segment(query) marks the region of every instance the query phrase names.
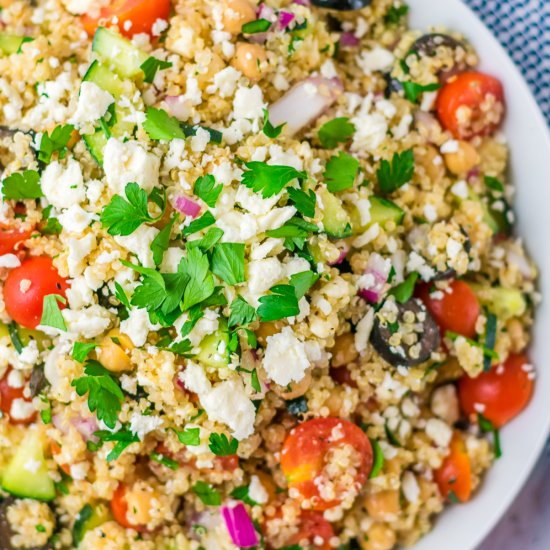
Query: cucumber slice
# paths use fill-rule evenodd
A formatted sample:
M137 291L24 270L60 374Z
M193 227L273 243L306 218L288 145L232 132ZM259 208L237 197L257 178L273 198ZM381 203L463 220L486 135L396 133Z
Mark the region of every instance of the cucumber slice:
M32 38L23 36L19 36L2 33L0 33L0 51L5 55L10 55L19 52L21 47L25 42L29 42L33 40Z
M44 332L37 330L29 329L19 326L18 325L17 332L20 340L23 346L27 346L32 340L36 341L38 349L42 352L46 347L46 342L50 342L51 338L47 336Z
M54 482L49 474L44 454L45 440L41 431L36 429L29 429L3 473L2 480L2 489L14 496L44 501L52 501L56 495Z
M79 513L73 527L73 544L77 548L84 538L86 533L113 519L110 508L102 503L100 504L96 504L93 508L90 504L86 504Z
M133 45L130 41L111 30L99 26L93 38L92 50L119 75L124 78L129 78L133 79L144 75L141 66L149 57Z
M229 335L225 327L221 327L214 333L205 337L201 342L199 346L200 350L196 357L197 361L207 366L215 368L223 368L228 366L229 362L229 352L228 348L229 340Z
M500 320L505 321L514 317L519 317L523 315L527 308L527 303L523 294L517 289L498 287L486 287L481 285L469 283L482 305L486 306L490 312L497 316Z
M83 82L92 82L102 89L110 93L114 97L118 99L124 94L128 92L128 87L125 82L120 79L120 77L104 65L95 60L89 67L83 78Z
M323 215L322 220L325 232L329 236L335 238L343 238L348 237L352 234L351 223L351 219L349 214L344 207L342 201L336 196L325 189L320 189L318 192L320 200L323 206Z
M358 209L354 208L352 215L352 222L354 230L359 233L363 232L375 223L379 223L380 227L385 228L388 222L392 222L396 225L402 224L405 213L400 207L390 200L376 196L369 196L370 208L370 213L371 219L365 226L361 222L361 216Z

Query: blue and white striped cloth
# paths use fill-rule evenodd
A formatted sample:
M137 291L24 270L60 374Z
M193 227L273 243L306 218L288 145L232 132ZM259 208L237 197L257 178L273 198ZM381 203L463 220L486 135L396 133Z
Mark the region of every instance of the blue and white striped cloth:
M491 30L508 51L515 63L521 68L533 91L544 114L550 125L550 0L464 0L474 10Z

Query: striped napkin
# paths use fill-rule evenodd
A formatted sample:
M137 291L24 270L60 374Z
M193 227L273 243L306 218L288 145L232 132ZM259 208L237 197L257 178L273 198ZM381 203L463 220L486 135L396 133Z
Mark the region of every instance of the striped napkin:
M493 32L507 50L517 65L521 68L535 95L542 110L550 125L550 0L464 0L480 17Z

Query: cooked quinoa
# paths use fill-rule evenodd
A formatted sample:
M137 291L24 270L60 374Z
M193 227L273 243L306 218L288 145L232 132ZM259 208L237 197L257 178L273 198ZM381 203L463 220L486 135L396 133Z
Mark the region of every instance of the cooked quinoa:
M501 452L497 430L527 404L536 373L525 357L536 300L536 269L513 230L512 185L507 178L508 147L499 127L506 108L499 81L475 71L479 56L462 36L441 28L425 33L407 28L407 7L398 0L374 0L355 12L324 9L307 0L161 0L129 18L106 0L0 1L0 162L3 170L0 215L0 547L7 548L174 550L178 549L295 548L385 550L414 543L429 530L446 505L463 505L481 486L484 473ZM502 420L491 403L476 401L472 385L514 370L524 400ZM453 104L462 81L464 96Z

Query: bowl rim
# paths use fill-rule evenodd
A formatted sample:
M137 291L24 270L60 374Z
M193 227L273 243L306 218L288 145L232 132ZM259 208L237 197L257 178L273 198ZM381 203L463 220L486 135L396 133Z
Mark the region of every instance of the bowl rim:
M540 148L546 151L550 159L550 129L533 93L520 69L495 35L465 1L455 0L445 0L440 3L445 5L444 9L453 15L458 24L453 28L452 24L445 25L451 30L457 30L475 45L476 41L481 38L500 51L505 62L499 67L499 71L508 75L514 80L514 86L518 87L523 100L528 102L521 107L527 116L533 116L530 122L543 137ZM525 459L509 481L506 497L501 499L496 506L484 510L484 526L476 531L464 529L464 535L458 543L449 541L448 549L474 550L482 543L502 518L526 483L544 448L550 434L550 413L538 423L537 435L525 455ZM410 7L411 29L424 29L441 24L434 20L430 25L414 23L414 13L430 4L429 0L406 0ZM433 541L430 546L430 533L426 533L414 547L420 550L434 550ZM431 532L437 531L439 518L435 519ZM536 329L539 305L536 310L533 330ZM530 237L520 230L517 234L525 237L528 242ZM537 288L540 289L542 278L539 271ZM488 471L484 472L484 479L495 464L493 463ZM508 169L512 169L514 163L511 159ZM479 59L483 68L483 53ZM462 16L469 26L467 31ZM505 135L509 135L510 129L506 128ZM513 206L517 205L517 197L515 197ZM545 344L538 342L539 347ZM485 67L491 66L485 62ZM483 485L478 491L483 491ZM533 343L529 346L532 350Z

